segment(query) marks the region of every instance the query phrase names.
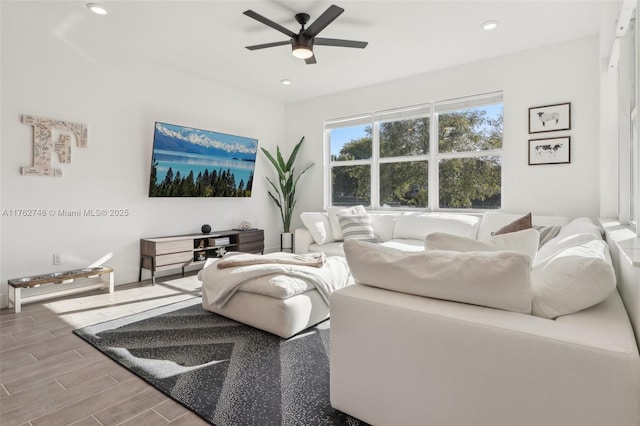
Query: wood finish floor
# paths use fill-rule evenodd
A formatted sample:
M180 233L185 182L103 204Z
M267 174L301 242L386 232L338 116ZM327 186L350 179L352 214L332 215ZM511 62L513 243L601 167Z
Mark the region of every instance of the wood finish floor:
M111 360L83 340L72 333L74 329L135 313L200 295L200 283L193 275L182 278L170 277L159 279L155 287L148 281L118 286L113 294L95 291L23 305L22 312L17 314L7 308L0 310L0 422L2 426L25 425L41 426L52 425L72 425L76 426L107 425L143 426L148 425L207 425L203 420Z

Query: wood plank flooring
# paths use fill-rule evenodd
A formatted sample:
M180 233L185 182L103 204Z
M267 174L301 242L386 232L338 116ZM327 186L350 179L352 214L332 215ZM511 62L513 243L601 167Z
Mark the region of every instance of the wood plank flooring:
M75 426L114 425L132 426L177 425L207 425L203 420L120 366L72 333L74 329L135 313L200 295L200 282L192 275L184 278L173 276L158 279L156 286L151 286L149 281L118 286L112 295L99 290L23 305L22 312L17 314L7 308L0 310L0 425L5 426L50 426L71 425Z

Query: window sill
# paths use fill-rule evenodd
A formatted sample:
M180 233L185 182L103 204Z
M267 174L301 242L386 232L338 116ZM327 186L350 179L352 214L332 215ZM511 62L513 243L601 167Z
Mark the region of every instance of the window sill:
M614 218L602 218L598 220L606 233L608 242L616 244L620 251L631 264L634 267L640 268L640 237L634 231L631 225L624 225Z

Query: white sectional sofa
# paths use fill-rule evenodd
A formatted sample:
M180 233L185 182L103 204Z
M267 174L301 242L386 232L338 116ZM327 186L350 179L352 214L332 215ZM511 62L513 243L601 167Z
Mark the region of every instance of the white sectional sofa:
M455 293L460 284L453 277L440 283L420 282L420 268L431 276L429 269L420 263L420 256L434 256L423 251L426 235L439 231L489 241L493 232L515 217L494 212L480 216L383 212L370 214L379 245L348 243L346 256L357 284L335 292L331 299L331 373L330 394L332 406L373 425L571 425L640 425L640 357L634 331L612 276L611 260L598 228L591 221L551 217L533 217L534 225L564 225L558 235L535 254L534 264L519 272L527 284L519 283L515 291L506 278L493 286L482 287L482 276L476 276L477 285L463 294ZM344 242L328 239L319 245L307 228L295 231L296 252L325 251L329 254L344 254ZM492 307L483 301L493 294L504 296L499 288L517 293L518 309L510 309L510 300ZM415 267L404 266L395 247L403 247L407 258L414 257ZM324 226L328 234L331 224L328 218L325 223L311 228L317 231ZM597 302L589 294L599 292L608 296ZM529 305L522 308L522 299L529 298ZM603 288L598 280L609 281Z
M389 211L374 211L366 212L363 208L355 207L350 209L344 208L330 208L325 212L302 212L301 217L305 227L294 230L294 253L325 252L328 256L335 255L344 256L343 237L337 217L342 211L348 214L367 214L371 220L375 237L382 245L410 251L424 251L424 238L432 232L441 232L484 240L489 238L492 232L520 215L514 214L491 213L473 215L469 214ZM569 218L557 216L534 216L532 224L540 226L564 225L569 222Z

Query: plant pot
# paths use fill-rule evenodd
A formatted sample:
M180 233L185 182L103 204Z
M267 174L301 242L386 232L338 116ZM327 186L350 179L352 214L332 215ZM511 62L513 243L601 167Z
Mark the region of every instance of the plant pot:
M281 251L285 252L293 252L293 233L289 232L284 232L282 233L281 234Z

